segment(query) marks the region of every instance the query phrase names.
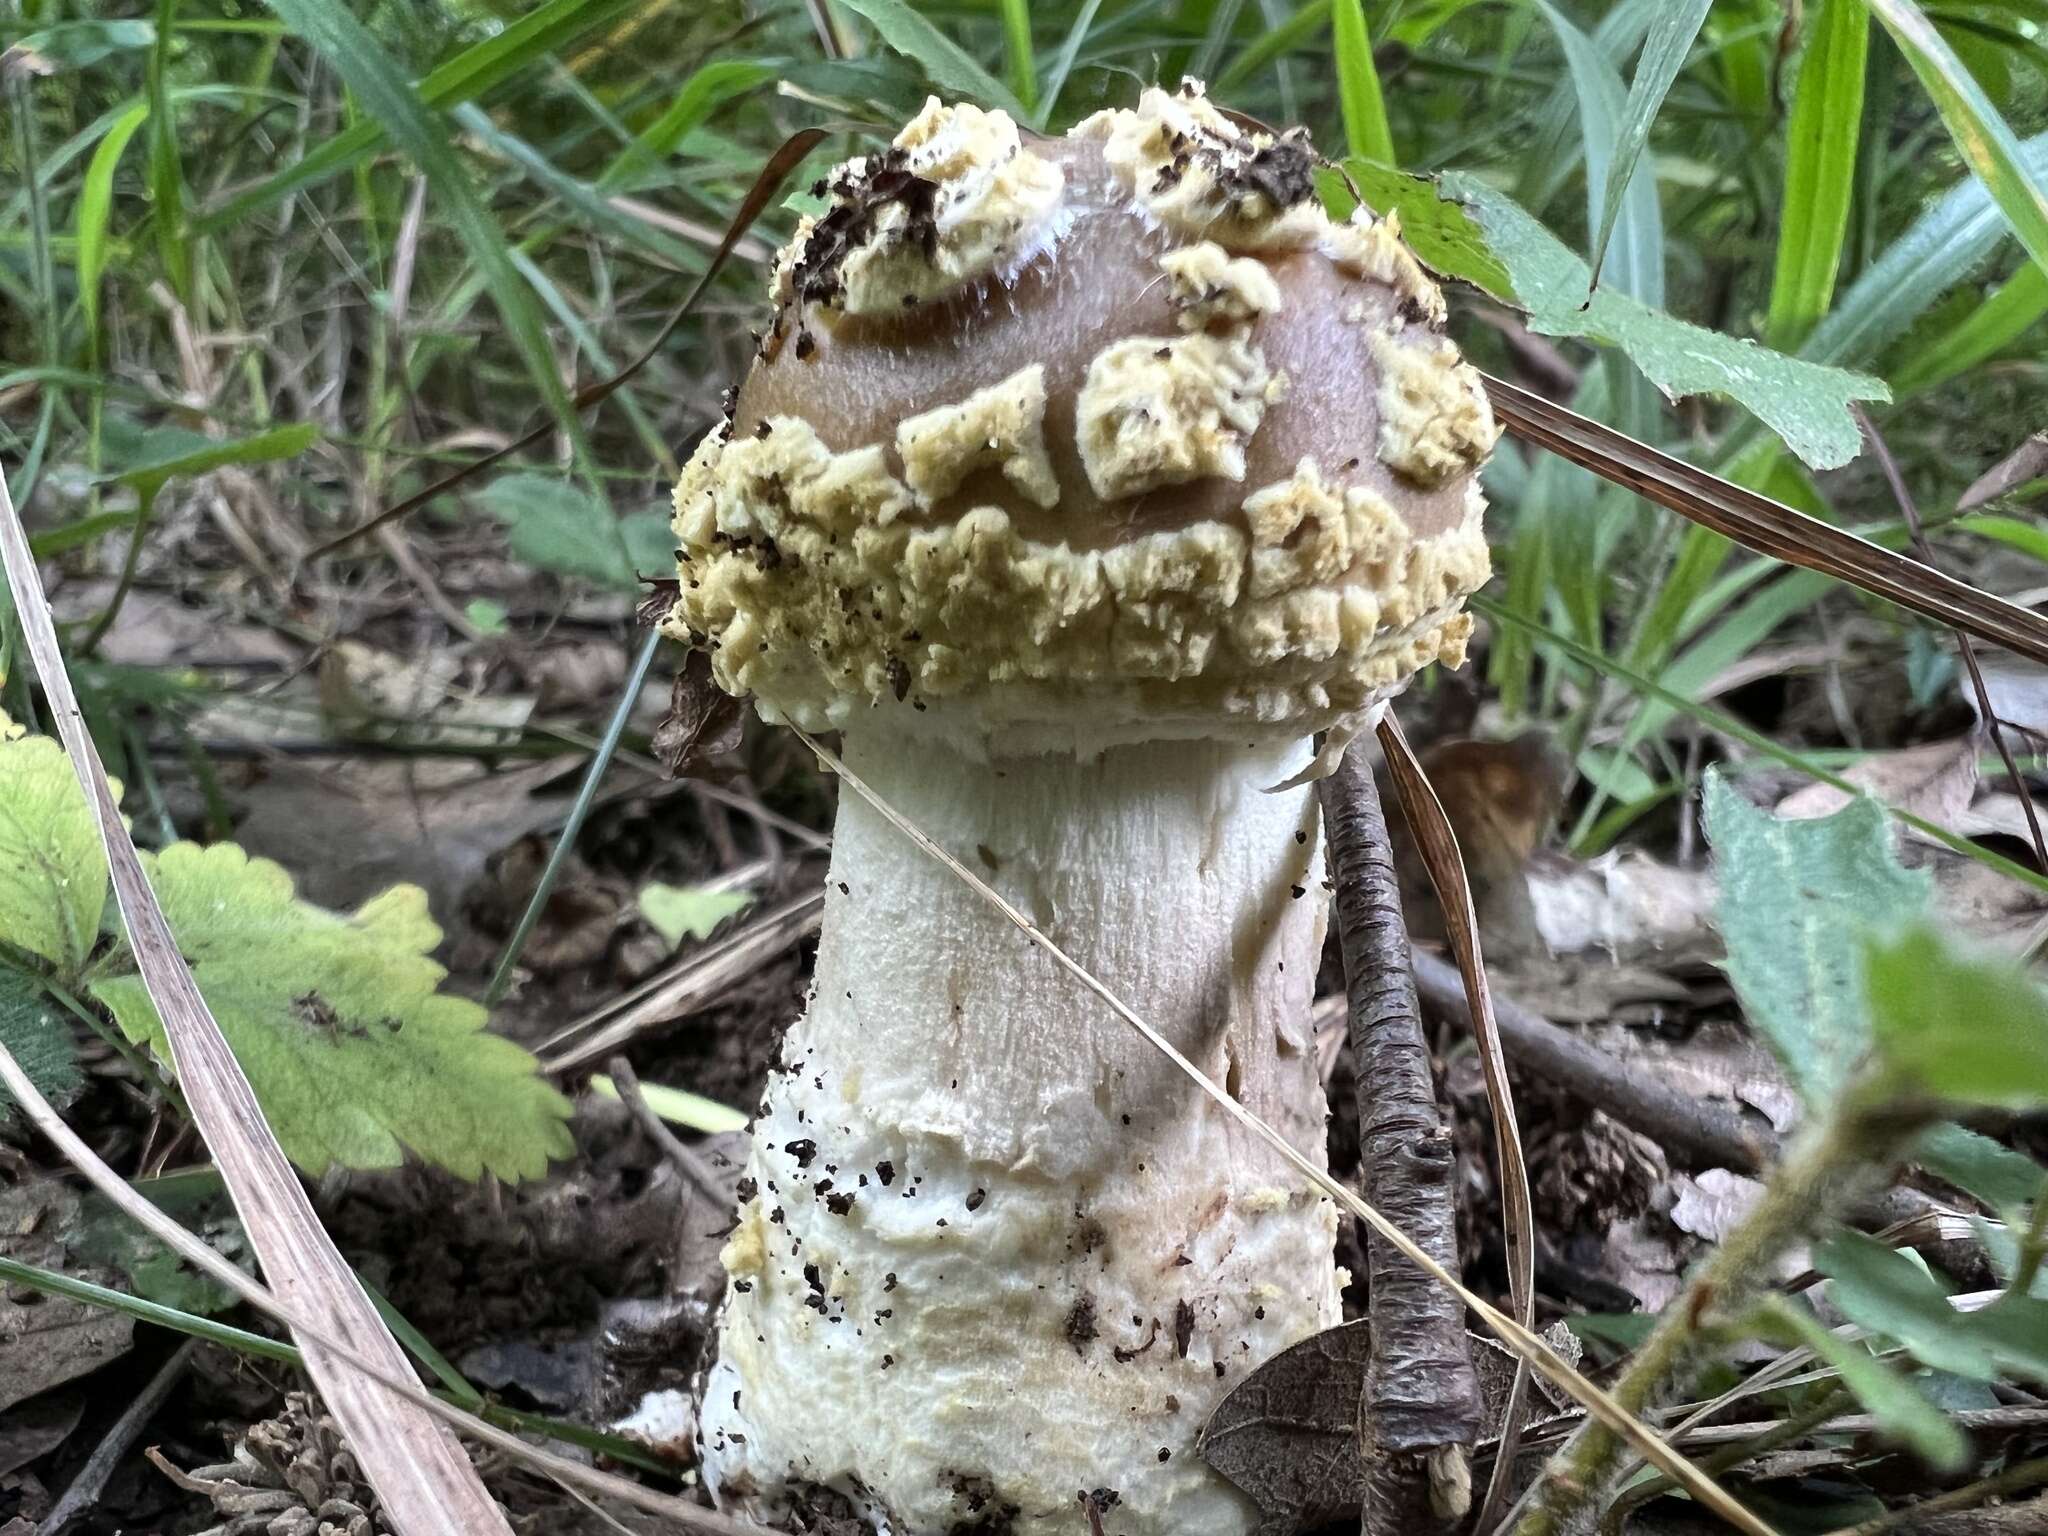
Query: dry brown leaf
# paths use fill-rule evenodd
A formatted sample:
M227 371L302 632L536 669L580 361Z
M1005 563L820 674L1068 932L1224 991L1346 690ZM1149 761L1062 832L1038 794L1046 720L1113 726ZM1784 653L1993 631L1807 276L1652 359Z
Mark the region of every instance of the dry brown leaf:
M1945 828L1953 828L1969 806L1978 782L1977 744L1972 737L1966 736L1888 752L1873 753L1842 772L1841 777L1872 795L1893 812L1904 811ZM1853 796L1832 784L1814 783L1790 794L1777 804L1773 813L1785 820L1813 819L1830 815L1849 804Z

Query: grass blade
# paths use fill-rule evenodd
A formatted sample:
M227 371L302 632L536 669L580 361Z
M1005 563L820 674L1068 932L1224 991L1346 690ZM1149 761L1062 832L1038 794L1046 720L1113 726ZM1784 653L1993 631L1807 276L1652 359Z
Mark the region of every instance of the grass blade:
M417 83L418 98L429 108L439 109L472 100L499 85L534 60L562 48L582 34L649 0L552 0L430 72ZM347 168L384 138L386 125L372 116L361 119L297 161L194 219L194 233L211 234L239 223L257 211Z
M1037 81L1030 13L1028 0L1000 0L1006 48L1006 60L1010 87L1020 103L1035 116L1037 101Z
M108 261L113 178L128 145L151 111L147 100L134 102L118 117L97 146L89 162L74 209L75 274L87 335L87 356L96 362L100 344L100 286Z
M1004 110L1020 124L1034 120L1019 98L929 20L902 0L841 0L844 5L867 20L890 49L921 66L932 83L951 96Z
M1960 154L1991 195L2034 261L2048 271L2048 183L2030 168L2017 137L1964 64L1913 0L1864 0L1886 26L1934 102Z
M1371 40L1360 0L1336 0L1330 11L1341 112L1350 154L1388 166L1398 165L1381 85L1373 57Z
M2010 345L2048 313L2048 275L2038 263L2028 262L1955 325L1945 328L1897 372L1892 380L1895 400L1902 400L1957 377Z
M1597 286L1605 252L1651 127L1708 13L1713 0L1672 0L1653 19L1629 93L1626 110L1605 179L1602 209L1590 260L1592 284Z
M191 304L193 266L185 232L185 185L178 150L176 122L167 85L169 55L176 22L177 0L158 0L155 40L148 59L147 88L149 103L149 184L153 207L152 225L159 256L174 293L189 308Z
M1857 164L1867 64L1869 19L1864 0L1823 0L1801 63L1788 128L1787 162L1780 208L1779 234L1766 331L1767 344L1782 351L1799 345L1830 307L1846 237Z
M583 431L559 371L532 292L516 270L504 235L456 158L443 128L368 29L337 0L271 0L272 9L335 68L361 103L366 117L381 123L393 140L419 167L450 217L484 280L502 322L551 414L573 443L582 443Z
M1064 41L1047 73L1043 92L1038 102L1034 125L1042 131L1047 125L1060 100L1080 50L1091 30L1102 0L1083 0Z
M2048 616L2033 612L1682 461L1499 379L1485 376L1489 399L1509 431L1757 552L1840 579L1916 613L2043 663L2048 663Z
M1333 9L1332 0L1310 0L1285 21L1273 27L1252 43L1222 72L1213 85L1213 94L1222 100L1255 76L1270 63L1316 36L1330 21Z

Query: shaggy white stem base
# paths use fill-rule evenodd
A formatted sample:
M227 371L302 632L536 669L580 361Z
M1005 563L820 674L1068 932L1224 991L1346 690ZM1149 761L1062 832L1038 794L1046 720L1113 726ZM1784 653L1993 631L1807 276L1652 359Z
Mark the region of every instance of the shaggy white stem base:
M700 1416L705 1477L722 1505L769 1517L837 1495L877 1529L910 1536L983 1528L1021 1533L1086 1531L1076 1495L1101 1488L1118 1496L1105 1528L1132 1536L1235 1536L1256 1526L1255 1509L1194 1453L1194 1437L1217 1400L1271 1354L1339 1320L1333 1208L959 880L843 789L812 1001L786 1041L757 1120L737 1226L724 1255L732 1283ZM1266 793L1307 763L1306 744L1280 749L1185 741L1114 748L1093 761L1048 757L974 763L930 745L849 732L846 759L887 801L973 866L1217 1081L1320 1162L1326 1115L1308 1025L1327 908L1319 823L1312 789Z

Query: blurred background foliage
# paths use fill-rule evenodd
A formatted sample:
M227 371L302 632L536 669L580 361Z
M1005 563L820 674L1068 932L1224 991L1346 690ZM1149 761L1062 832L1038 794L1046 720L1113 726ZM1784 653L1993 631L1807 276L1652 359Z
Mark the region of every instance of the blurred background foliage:
M78 660L91 663L135 588L257 623L316 653L350 637L437 634L482 673L566 623L633 645L622 624L635 577L662 574L667 485L745 361L767 256L792 227L804 194L773 201L700 305L625 388L580 413L570 396L640 354L699 275L768 154L799 127L829 128L815 164L873 145L930 90L1008 101L1048 130L1192 73L1229 106L1416 173L1455 171L1512 197L1574 250L1590 255L1633 81L1668 71L1640 165L1607 241L1602 282L1699 325L1882 377L1894 398L1873 412L1948 568L2008 592L2047 586L2048 535L2024 515L2032 475L1967 516L1958 497L2047 415L2039 327L2048 281L2012 232L2048 203L2048 0L1938 0L1912 7L2021 154L2011 186L1974 180L1913 55L1861 0L1391 0L1236 0L755 4L644 0L88 4L21 0L0 23L8 53L0 157L0 457L39 546L75 599L60 609ZM1548 723L1568 747L1574 846L1595 852L1681 800L1700 769L1687 717L1715 699L1809 764L1916 735L1961 707L1949 639L1818 578L1745 556L1569 466L1506 447L1489 472L1498 575L1484 604L1483 701L1468 682L1446 685L1498 730ZM1455 334L1480 363L1805 509L1903 543L1899 513L1870 458L1815 475L1720 399L1660 400L1619 356L1530 334L1509 307L1468 288L1454 296ZM141 717L174 731L233 678L138 665L122 644L81 676L117 768ZM369 515L539 423L544 443L346 550L307 557ZM581 739L605 700L579 699L495 730L493 752L548 751ZM10 624L3 704L33 718Z

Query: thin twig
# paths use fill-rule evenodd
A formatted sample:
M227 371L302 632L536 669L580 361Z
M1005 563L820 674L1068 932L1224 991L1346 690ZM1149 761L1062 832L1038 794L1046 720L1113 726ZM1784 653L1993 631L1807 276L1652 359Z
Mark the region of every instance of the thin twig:
M1449 1270L1457 1272L1453 1145L1440 1110L1409 963L1410 948L1386 820L1367 753L1354 747L1318 785L1335 888L1334 906L1347 987L1363 1192ZM1361 1461L1366 1470L1360 1528L1368 1536L1393 1536L1423 1524L1460 1520L1470 1509L1470 1473L1439 1492L1429 1472L1430 1452L1447 1446L1467 1454L1483 1420L1477 1380L1458 1302L1375 1233L1367 1240L1371 1349L1360 1406Z
M1835 1536L1880 1536L1884 1533L1897 1530L1908 1522L1949 1512L1975 1508L1991 1498L2040 1486L2048 1481L2048 1458L2037 1458L2011 1466L1991 1477L1892 1511L1855 1526L1842 1528Z
M1838 579L1943 624L1957 627L2032 660L2048 664L2048 617L1976 587L1685 462L1494 376L1483 377L1495 413L1513 434L1758 553Z
M56 1536L73 1520L93 1505L148 1423L180 1381L199 1343L189 1337L173 1352L98 1443L91 1456L35 1531L33 1536Z
M1695 1169L1719 1167L1759 1177L1774 1161L1778 1148L1775 1134L1714 1101L1683 1093L1555 1024L1512 998L1494 993L1494 1012L1505 1052L1512 1061L1654 1141L1683 1166ZM1470 1015L1462 979L1452 964L1420 949L1411 958L1420 998L1432 1011L1463 1023Z
M395 1370L373 1360L268 1289L151 1204L82 1141L35 1086L10 1051L0 1043L0 1083L13 1097L17 1108L100 1193L184 1260L299 1337L309 1363L315 1350L475 1440L559 1482L612 1497L710 1536L768 1536L769 1528L708 1509L533 1446L513 1434L425 1392L403 1363ZM451 1536L474 1536L469 1530Z
M2034 851L2043 871L2048 873L2048 848L2028 784L2020 772L1992 703L1971 636L1960 627L1950 626L1959 644L1959 652L1970 679L1982 722L1990 736L2015 791L2021 802ZM1908 527L1912 548L1931 569L1935 556L1926 537L1920 511L1887 444L1871 418L1861 406L1851 407L1874 451L1888 485Z
M642 1130L714 1210L729 1204L731 1197L693 1149L676 1137L647 1103L631 1065L623 1055L613 1055L608 1064L608 1071L620 1098Z

